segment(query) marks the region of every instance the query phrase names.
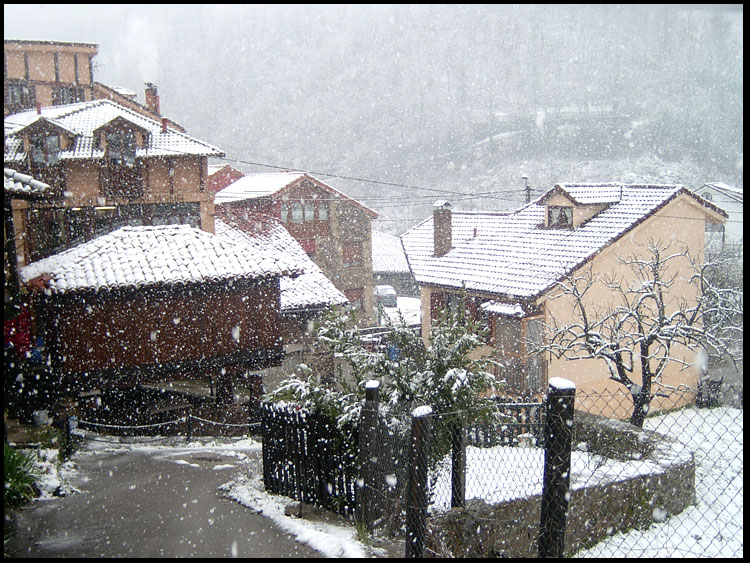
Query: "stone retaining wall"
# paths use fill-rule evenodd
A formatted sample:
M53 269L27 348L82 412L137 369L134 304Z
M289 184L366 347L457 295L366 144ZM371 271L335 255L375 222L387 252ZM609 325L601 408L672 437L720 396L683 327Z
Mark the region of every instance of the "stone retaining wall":
M624 461L638 459L658 464L664 472L624 479L601 485L572 489L568 512L565 555L570 555L580 549L591 546L611 534L638 527L648 527L654 520L659 521L683 510L695 502L695 467L693 455L685 446L666 436L638 428L626 423L582 412L576 412L573 429L573 447L586 447L589 452ZM531 497L490 505L480 500L469 500L465 507L432 516L428 522L427 553L442 556L465 557L537 557L539 528L541 512L541 494Z

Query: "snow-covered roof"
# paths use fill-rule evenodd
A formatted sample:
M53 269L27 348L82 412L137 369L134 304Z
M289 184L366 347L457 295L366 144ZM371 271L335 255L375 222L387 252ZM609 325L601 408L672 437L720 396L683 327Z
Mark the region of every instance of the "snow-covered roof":
M12 169L4 168L4 193L14 197L28 198L39 197L44 197L51 194L52 188L47 184L37 180L28 175L20 173Z
M104 157L104 149L96 149L94 141L94 132L114 120L120 118L147 132L147 145L136 149L136 158L163 156L193 155L198 156L224 156L224 153L217 148L181 132L168 128L165 133L161 123L149 118L107 99L91 101L57 106L42 107L39 115L35 109L6 116L4 123L6 139L4 161L9 162L21 162L26 158L20 133L27 127L40 120L46 120L69 132L73 137L73 142L67 150L60 151L59 156L60 160L81 159L98 159Z
M372 231L372 252L373 272L378 273L382 272L389 273L409 273L409 268L408 263L399 237L382 232Z
M679 185L562 184L554 189L563 189L581 202L607 202L608 206L575 229L544 229L545 213L544 196L512 213L452 212L452 250L440 257L434 257L433 218L429 218L407 232L401 238L415 281L420 284L459 288L502 296L504 301L511 299L529 299L540 295L560 279L627 232L681 193L685 193L716 213L726 216L724 212ZM595 196L596 187L601 185L602 197Z
M273 173L264 173L248 174L229 185L215 194L215 204L229 203L264 197L279 196L282 191L304 177L313 182L318 186L337 198L341 198L364 210L374 218L378 217L376 212L310 174L299 172L277 172Z
M505 303L493 300L482 304L480 308L484 311L491 313L507 316L511 316L520 317L525 316L525 312L520 303Z
M720 193L739 203L743 203L743 190L720 182L715 182L711 183L706 183L695 191L700 195L703 194L706 189L710 189Z
M580 204L605 204L618 202L621 197L622 184L616 183L582 184L570 183L562 183L557 185L546 196L557 191L563 191L574 201Z
M217 236L233 241L242 241L264 246L266 250L282 258L287 262L295 264L302 273L295 277L281 277L281 312L289 312L305 309L315 309L345 304L349 302L344 294L340 292L309 257L300 245L278 221L265 217L255 232L246 232L219 219L215 220L215 225Z
M300 273L299 267L274 250L252 241L231 240L185 225L165 225L161 226L125 227L49 257L32 263L20 270L21 280L25 283L45 274L51 275L49 286L53 292L63 293L76 291L139 288L156 285L169 285L216 282L225 280L260 279Z

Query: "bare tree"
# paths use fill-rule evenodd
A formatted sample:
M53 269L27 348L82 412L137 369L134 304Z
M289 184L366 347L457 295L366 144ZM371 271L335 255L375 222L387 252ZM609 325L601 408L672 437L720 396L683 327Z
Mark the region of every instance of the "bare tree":
M638 427L642 426L658 387L668 387L660 380L668 365L677 364L686 369L696 364L685 357L686 349L694 351L696 359L708 353L715 357L728 356L733 359L737 341L742 339L742 325L735 322L742 314L742 288L721 287L713 283L710 274L718 265L710 263L699 265L693 262L686 248L675 252L658 241L648 240L644 257L634 256L618 259L624 270L619 277L612 275L594 275L591 269L571 274L557 284L560 290L552 299L570 298L574 312L574 321L563 325L553 318L547 328L545 342L537 351L548 351L556 357L570 360L583 359L602 359L609 367L610 379L626 387L633 397L633 410L630 422ZM596 302L588 295L600 283L609 290L613 301L608 305Z

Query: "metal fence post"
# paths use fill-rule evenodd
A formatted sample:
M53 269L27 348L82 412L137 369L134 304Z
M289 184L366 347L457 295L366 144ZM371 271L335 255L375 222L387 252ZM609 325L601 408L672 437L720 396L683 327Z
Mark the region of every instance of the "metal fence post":
M549 384L545 430L545 455L539 543L539 558L553 557L561 558L564 552L567 511L569 499L572 430L574 410L575 384L565 379L557 377L550 379Z
M376 445L376 434L378 415L379 391L379 380L369 380L365 387L365 400L362 411L359 432L360 456L359 466L360 472L359 476L361 485L357 508L358 522L365 525L369 532L373 531L377 513L374 493L377 458Z
M451 507L463 507L465 503L466 463L466 426L458 421L451 425L452 441L452 466L451 479L452 483L451 492Z
M411 442L412 448L410 464L409 483L407 494L407 523L405 549L405 558L419 558L424 557L426 534L428 462L432 417L432 408L428 406L423 406L415 409L412 413Z

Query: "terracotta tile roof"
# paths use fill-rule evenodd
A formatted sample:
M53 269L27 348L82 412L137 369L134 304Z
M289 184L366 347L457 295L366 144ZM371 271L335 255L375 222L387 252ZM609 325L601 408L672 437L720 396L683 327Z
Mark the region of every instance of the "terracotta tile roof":
M679 185L560 184L558 188L566 190L580 202L606 202L611 204L587 222L572 230L542 228L545 218L544 196L512 213L452 212L452 235L453 247L444 257L433 257L433 221L431 217L404 234L401 239L417 284L461 288L464 284L467 290L502 295L505 299L537 297L564 275L583 263L659 209L680 193L686 193L714 211L724 213ZM602 195L596 196L597 187L601 185Z
M20 173L12 169L4 168L4 193L12 197L33 198L39 198L47 196L52 189L49 185L35 179L28 175Z
M274 196L281 196L283 191L299 180L304 177L312 181L320 188L330 193L333 197L343 199L362 209L373 218L377 218L378 214L371 209L315 177L309 174L300 172L278 172L274 173L266 173L248 174L229 185L215 194L215 204L229 203L251 199Z
M62 293L87 290L97 291L110 289L139 288L156 285L169 285L214 282L228 280L267 278L299 273L299 268L271 249L251 241L234 241L184 225L166 225L150 227L125 227L44 259L32 263L20 270L21 281L25 283L44 274L51 275L50 288L53 292Z
M409 273L409 268L400 238L386 233L372 231L372 250L373 272L377 273L381 272L386 273Z
M231 240L242 241L264 246L269 251L290 263L295 264L302 272L298 277L281 277L281 312L288 312L307 309L316 309L349 303L347 297L340 292L309 257L300 245L278 221L265 217L259 224L256 232L248 233L219 219L215 221L217 236Z
M6 162L22 162L26 157L19 132L39 120L45 120L76 135L71 148L60 152L59 156L60 160L81 159L98 159L104 157L104 150L95 148L93 133L104 125L118 118L124 119L149 133L147 146L136 148L136 158L160 156L194 155L199 156L224 156L224 153L215 147L176 130L168 128L166 134L162 130L162 124L109 100L102 99L93 101L41 108L41 116L35 109L6 116L4 122L6 141L4 158Z

